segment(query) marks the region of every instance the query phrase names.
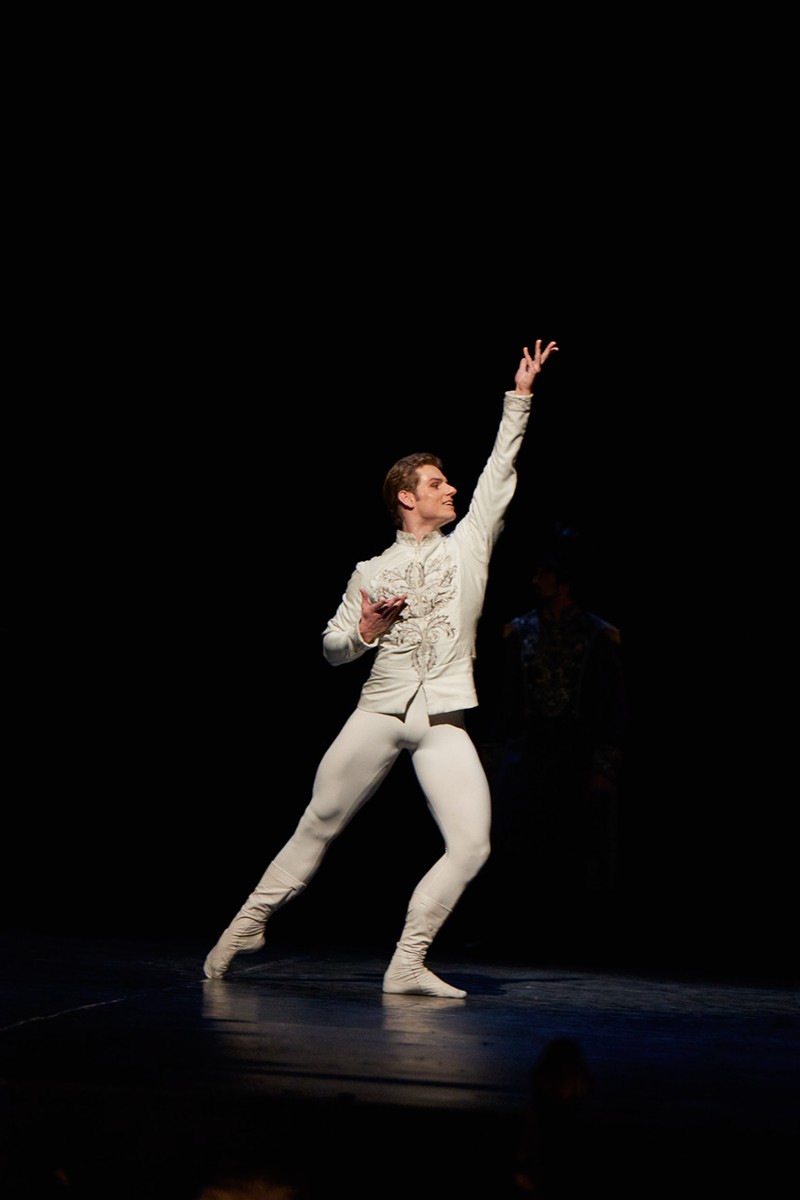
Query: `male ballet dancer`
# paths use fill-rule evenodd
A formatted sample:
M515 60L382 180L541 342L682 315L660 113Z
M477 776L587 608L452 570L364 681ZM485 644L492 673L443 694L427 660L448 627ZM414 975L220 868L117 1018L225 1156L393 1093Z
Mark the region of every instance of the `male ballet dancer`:
M395 540L382 554L357 564L338 609L322 634L326 660L336 666L372 652L375 658L355 709L319 764L311 798L295 830L206 958L203 971L209 979L224 978L236 954L257 951L264 945L264 924L275 911L307 886L331 843L378 788L403 749L408 750L417 777L444 840L444 853L413 889L402 934L383 978L383 992L460 999L467 993L446 983L426 967L425 958L433 939L490 853L490 790L476 749L466 730L464 711L478 705L473 676L476 635L487 583L489 561L516 485L515 462L530 415L534 380L557 345L536 340L533 356L526 347L515 376L515 390L505 393L502 418L493 449L476 486L468 512L445 537L440 530L455 520L455 487L448 482L440 459L429 453L414 454L396 462L384 480L384 497L397 529Z

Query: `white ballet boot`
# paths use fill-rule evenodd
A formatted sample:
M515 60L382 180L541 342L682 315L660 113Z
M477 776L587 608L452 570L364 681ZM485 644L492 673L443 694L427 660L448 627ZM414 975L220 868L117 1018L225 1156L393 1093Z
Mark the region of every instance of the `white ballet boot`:
M272 862L258 884L205 959L204 974L208 979L220 979L225 976L234 957L241 953L254 953L264 946L264 927L269 916L294 896L304 889L305 885Z
M467 993L444 982L424 965L425 957L435 935L452 911L422 893L415 893L411 898L402 934L383 979L383 993L421 995L451 999L463 999Z

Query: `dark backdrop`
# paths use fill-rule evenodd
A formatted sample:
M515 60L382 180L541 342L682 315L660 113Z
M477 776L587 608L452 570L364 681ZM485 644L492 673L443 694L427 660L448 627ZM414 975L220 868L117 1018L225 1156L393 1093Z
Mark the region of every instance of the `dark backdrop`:
M420 250L409 230L384 229L357 244L310 225L301 241L274 228L255 247L232 222L227 240L198 255L202 228L189 223L150 249L141 231L97 274L92 343L71 348L71 374L87 381L60 419L34 547L36 585L6 626L9 697L5 924L9 927L212 941L291 831L309 795L316 764L356 701L367 662L333 670L322 659L320 637L357 559L379 552L394 534L379 497L384 472L398 456L422 448L441 454L464 508L488 452L522 346L538 336L561 345L540 379L529 430L518 461L519 484L495 556L479 638L480 709L470 716L477 737L496 700L498 642L503 621L528 607L531 546L557 520L579 528L594 550L588 606L620 627L632 718L621 800L621 880L614 922L626 954L646 961L753 972L785 970L788 891L780 801L753 759L753 686L740 665L758 652L731 612L730 573L740 553L724 503L729 481L710 433L726 383L728 336L718 330L701 353L696 347L697 313L690 300L673 324L651 270L629 251L623 278L603 261L496 241L477 254L458 236ZM404 760L332 851L307 895L283 914L280 937L393 942L411 888L438 849L434 829Z

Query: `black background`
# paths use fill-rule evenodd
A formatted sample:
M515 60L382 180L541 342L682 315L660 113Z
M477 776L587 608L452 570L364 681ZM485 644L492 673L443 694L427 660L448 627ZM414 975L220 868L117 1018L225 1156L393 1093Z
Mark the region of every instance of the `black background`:
M442 455L463 512L488 451L524 344L555 338L561 350L545 365L518 465L519 483L494 560L479 637L477 675L481 706L470 718L478 738L496 697L496 652L503 621L529 607L530 548L556 520L578 528L594 549L589 607L620 627L632 715L621 802L621 881L616 920L626 952L642 959L749 972L786 970L790 887L784 793L773 785L764 748L759 636L743 616L742 570L754 540L742 518L740 457L730 454L727 398L740 383L741 339L729 323L728 278L667 241L641 244L637 225L546 221L534 204L520 216L518 194L490 211L440 189L423 197L395 182L390 203L365 190L323 205L305 181L266 213L244 170L232 191L152 187L99 215L77 293L75 247L66 250L54 307L70 317L59 373L69 381L69 402L39 424L48 459L39 476L36 530L6 628L9 693L5 924L10 927L213 940L292 829L309 796L317 761L356 702L367 662L334 671L322 660L320 635L357 560L379 552L394 535L379 494L385 470L401 455L424 448ZM308 894L282 916L286 937L394 941L411 888L438 850L435 830L405 761L333 849Z

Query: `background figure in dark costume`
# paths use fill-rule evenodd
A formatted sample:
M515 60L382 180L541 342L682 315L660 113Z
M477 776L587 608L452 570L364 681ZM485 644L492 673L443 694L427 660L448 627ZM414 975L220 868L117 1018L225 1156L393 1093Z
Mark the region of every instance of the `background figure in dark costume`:
M577 918L577 928L589 933L588 916L601 917L605 904L613 895L618 869L618 787L627 715L618 628L581 606L581 585L585 574L580 540L569 531L556 533L536 555L533 579L535 607L505 625L503 647L505 657L495 737L485 751L493 795L494 823L492 885L501 912L510 902L523 918L520 950L536 949L543 934L566 928Z

